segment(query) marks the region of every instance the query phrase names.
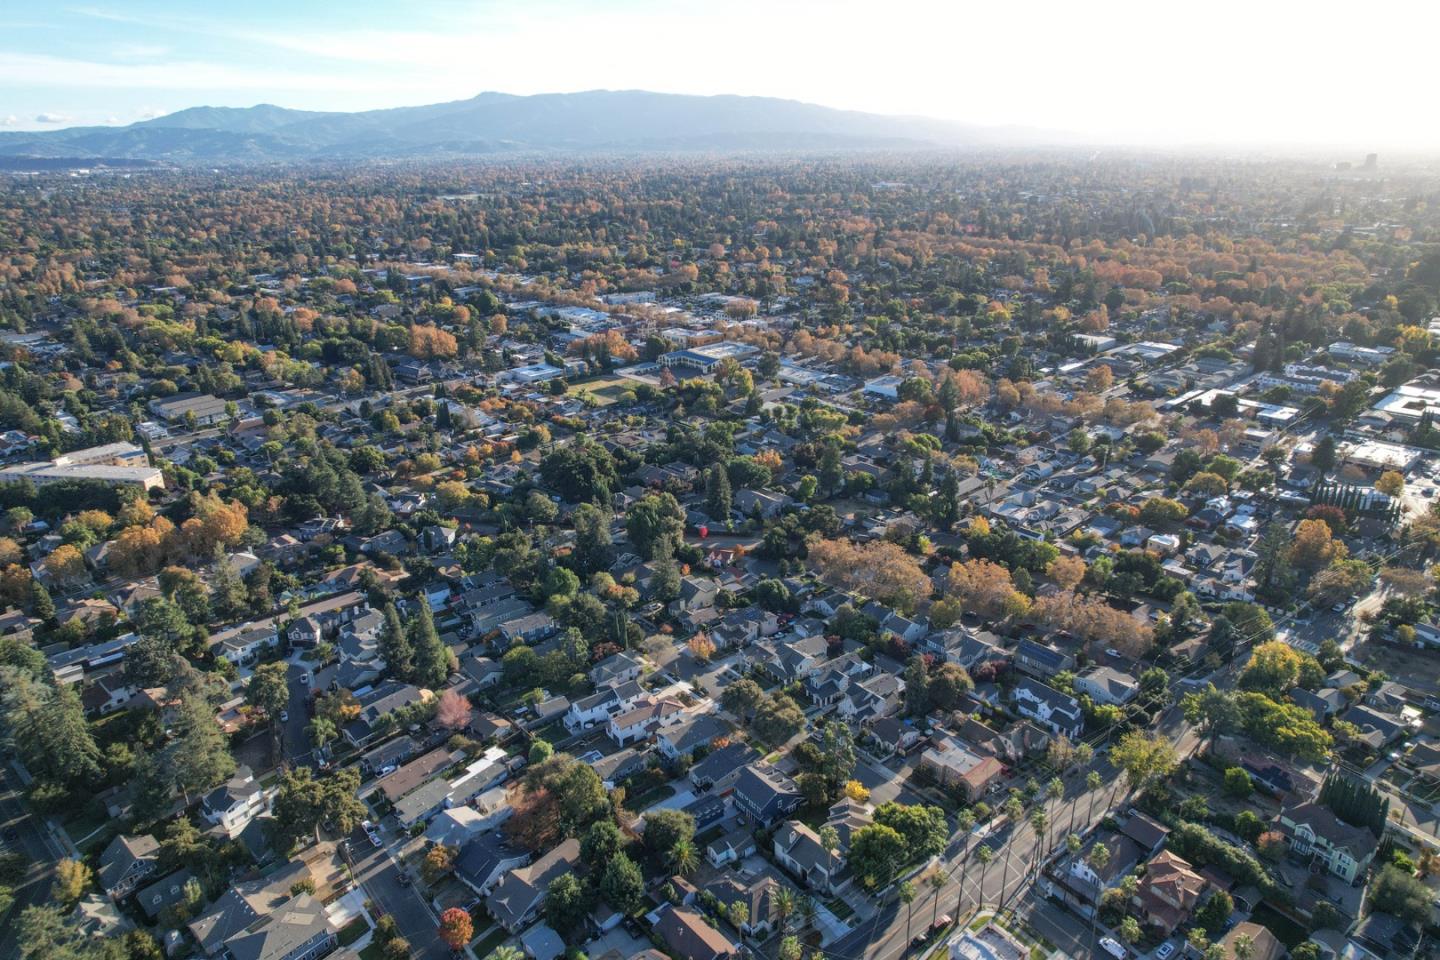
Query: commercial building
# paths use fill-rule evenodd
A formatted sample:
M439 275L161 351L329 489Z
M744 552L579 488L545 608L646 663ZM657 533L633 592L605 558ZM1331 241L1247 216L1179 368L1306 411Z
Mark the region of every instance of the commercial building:
M67 453L48 461L27 462L0 468L0 481L15 481L26 479L38 484L67 480L91 480L119 486L138 486L145 490L164 487L164 478L161 469L150 466L145 452L137 446L127 443L114 443Z

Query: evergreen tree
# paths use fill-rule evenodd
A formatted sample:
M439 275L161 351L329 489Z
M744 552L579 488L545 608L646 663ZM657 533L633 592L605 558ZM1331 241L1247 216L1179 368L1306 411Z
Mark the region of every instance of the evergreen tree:
M733 493L727 469L724 465L717 463L711 466L707 473L706 511L711 518L718 522L728 521L733 505Z
M450 652L439 637L428 600L422 595L419 599L419 611L409 625L409 640L414 653L413 679L417 685L435 690L444 684L450 669Z
M53 623L55 619L56 611L55 605L47 588L37 580L33 580L31 586L31 604L34 615L46 624Z
M406 679L412 675L415 669L415 650L396 609L393 602L387 602L383 612L384 622L379 637L379 650L392 675Z

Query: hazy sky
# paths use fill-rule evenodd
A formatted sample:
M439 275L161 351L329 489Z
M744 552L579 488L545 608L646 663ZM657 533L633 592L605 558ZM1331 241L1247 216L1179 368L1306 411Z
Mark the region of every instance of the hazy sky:
M348 0L340 2L102 0L67 6L64 0L5 0L0 5L0 129L45 129L78 124L126 123L198 104L245 106L264 101L297 108L349 110L463 99L487 89L520 94L605 88L781 96L837 107L991 124L1014 124L1074 131L1102 141L1135 144L1345 144L1360 149L1440 146L1440 125L1433 122L1438 81L1432 64L1440 7L1434 0L1368 0L1364 3L1278 0L784 0Z

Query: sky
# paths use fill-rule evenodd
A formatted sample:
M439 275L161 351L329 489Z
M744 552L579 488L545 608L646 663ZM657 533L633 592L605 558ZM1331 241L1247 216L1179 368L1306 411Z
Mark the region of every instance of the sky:
M0 5L0 131L98 124L125 124L196 105L247 106L262 102L303 109L354 110L460 100L488 90L522 94L608 89L775 96L844 108L988 125L1014 125L1071 132L1097 143L1140 146L1291 145L1440 150L1440 124L1435 123L1434 37L1440 33L1440 4L1418 0L1305 0L684 0L329 0L246 0L242 2L138 0L5 0Z

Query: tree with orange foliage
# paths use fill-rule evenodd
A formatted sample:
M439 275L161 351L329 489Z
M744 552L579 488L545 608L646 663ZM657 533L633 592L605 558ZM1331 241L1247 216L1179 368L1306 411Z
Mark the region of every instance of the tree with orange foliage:
M468 912L458 907L452 907L445 910L440 916L439 936L454 951L460 951L470 942L474 933L472 920Z
M1109 389L1113 384L1114 378L1113 371L1109 365L1100 364L1091 368L1086 375L1086 389L1095 393L1099 393Z
M986 559L976 559L956 563L950 569L947 580L948 589L958 597L966 608L988 618L999 618L1016 609L1023 596L1018 598L1009 569Z
M1062 554L1051 561L1046 570L1046 574L1058 585L1065 590L1073 591L1083 580L1087 571L1087 564L1080 557Z
M1320 519L1303 519L1297 525L1294 532L1290 554L1290 564L1300 569L1314 571L1327 566L1335 560L1342 560L1349 554L1343 543L1334 539L1329 525Z
M458 344L454 336L436 326L428 324L414 324L410 330L409 354L420 360L445 359L454 357L458 350Z

